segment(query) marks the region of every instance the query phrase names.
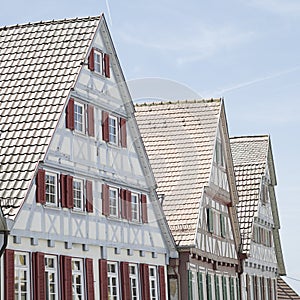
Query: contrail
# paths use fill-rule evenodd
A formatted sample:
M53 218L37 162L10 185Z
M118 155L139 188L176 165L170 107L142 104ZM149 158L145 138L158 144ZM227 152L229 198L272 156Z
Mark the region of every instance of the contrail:
M106 4L108 13L109 21L109 22L112 27L112 20L111 16L110 9L109 5L108 0L106 0Z

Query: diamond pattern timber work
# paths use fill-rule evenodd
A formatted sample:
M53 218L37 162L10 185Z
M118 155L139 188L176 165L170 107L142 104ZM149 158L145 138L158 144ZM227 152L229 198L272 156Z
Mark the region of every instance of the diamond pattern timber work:
M182 101L170 103L156 103L136 106L136 117L158 186L157 192L164 195L163 208L172 233L176 242L180 246L189 246L194 245L195 241L196 227L199 215L199 208L203 187L208 184L210 175L213 156L214 146L218 125L221 106L221 100L200 100L198 101Z
M67 100L70 90L74 85L80 69L85 59L92 40L100 20L100 17L85 18L35 23L0 28L0 140L1 144L0 151L0 199L4 214L13 219L21 206L39 161L43 159L60 116Z

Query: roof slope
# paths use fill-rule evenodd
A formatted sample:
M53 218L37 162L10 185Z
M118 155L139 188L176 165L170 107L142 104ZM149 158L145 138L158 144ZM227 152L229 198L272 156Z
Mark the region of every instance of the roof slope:
M91 42L101 17L86 18L33 23L0 28L0 137L1 146L0 151L0 204L5 207L4 212L7 216L13 219L24 199L38 163L44 156L70 91L74 85L81 66L85 59Z
M295 299L296 299L300 300L300 296L284 281L280 276L277 280L277 292L278 300Z
M200 200L202 195L202 188L208 183L210 174L216 135L222 102L219 100L198 100L200 101L180 102L166 102L143 105L136 106L136 117L158 186L157 192L164 195L163 208L172 233L177 244L181 246L187 246L194 245L195 241L196 226L198 221Z
M254 136L250 137L242 137L230 138L231 147L234 167L236 178L236 182L239 198L239 202L237 205L237 210L241 233L243 252L249 253L252 234L252 225L254 220L254 216L258 209L261 179L265 172L267 161L269 142L269 136Z

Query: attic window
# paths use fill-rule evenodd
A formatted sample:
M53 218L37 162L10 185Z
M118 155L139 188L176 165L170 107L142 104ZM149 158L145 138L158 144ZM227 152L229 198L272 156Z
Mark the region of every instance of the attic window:
M94 48L92 48L92 49L89 56L88 63L88 68L96 73L106 77L109 78L110 78L110 59L109 54L105 53L98 49Z

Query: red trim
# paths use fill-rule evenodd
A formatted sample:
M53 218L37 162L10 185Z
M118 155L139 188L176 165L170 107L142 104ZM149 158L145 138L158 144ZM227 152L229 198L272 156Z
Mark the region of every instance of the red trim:
M60 259L60 265L62 284L61 283L62 300L72 300L72 258L68 256L61 256Z
M14 254L14 250L6 249L4 255L4 299L7 300L14 300Z
M86 263L86 276L87 294L87 300L94 300L95 298L94 285L94 281L93 264L93 259L88 258L87 257L85 261Z
M45 204L46 202L46 192L45 175L45 170L41 169L39 169L37 173L36 180L37 189L36 194L36 202L38 203Z
M148 219L147 204L147 199L146 195L142 194L141 197L142 214L142 222L144 223L148 223Z
M121 277L122 295L122 299L129 300L131 299L130 286L129 270L129 266L128 262L121 262L120 265Z
M102 214L106 216L110 215L109 214L109 186L106 184L102 184Z
M108 78L110 78L110 61L109 54L106 54L105 52L104 57L104 68L105 76Z
M66 186L66 204L67 208L73 208L74 206L73 188L73 177L69 175L66 176L66 182L65 180Z
M102 139L107 142L109 142L109 114L107 112L103 111L102 112Z
M94 48L92 48L89 55L88 60L88 68L92 71L96 70L95 69L94 64Z
M142 299L145 300L150 300L150 291L149 274L149 266L146 264L140 264L140 274L142 289Z
M128 147L127 146L127 138L126 123L126 119L120 118L120 125L121 141L121 146L124 148Z
M100 285L100 299L103 300L107 300L108 298L108 276L107 271L108 273L107 261L103 259L100 259L99 261L99 265Z
M94 106L93 106L89 104L87 107L88 126L88 135L93 137L95 136L94 123Z
M90 213L94 212L93 211L93 190L92 181L87 180L86 183L86 211Z
M45 290L46 292L45 285L45 260L44 253L39 252L35 252L32 257L33 261L33 272L34 278L33 282L34 286L34 300L36 300L45 299L46 297Z
M127 214L127 218L130 222L132 219L132 210L131 195L131 191L127 190L126 191L126 206Z
M128 218L127 217L127 209L126 194L126 190L122 189L120 191L121 208L121 217L124 219Z
M164 266L158 266L159 281L160 289L160 300L166 300L166 292L165 283L166 285L165 278L165 270Z
M70 98L66 109L66 128L71 129L69 130L74 130L74 99L72 98Z
M60 183L61 199L61 206L63 207L67 207L66 198L66 183L65 185L66 179L66 175L61 174L60 177Z

